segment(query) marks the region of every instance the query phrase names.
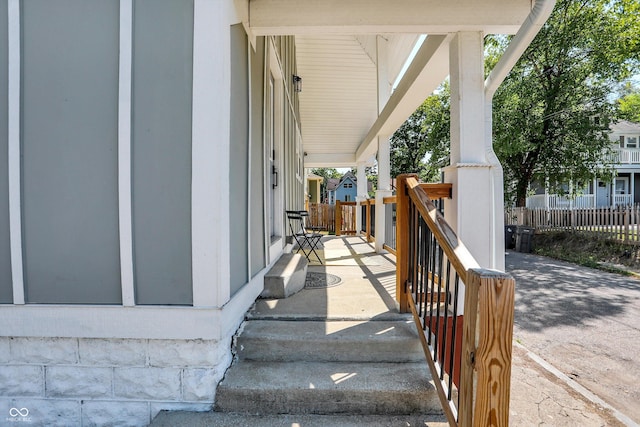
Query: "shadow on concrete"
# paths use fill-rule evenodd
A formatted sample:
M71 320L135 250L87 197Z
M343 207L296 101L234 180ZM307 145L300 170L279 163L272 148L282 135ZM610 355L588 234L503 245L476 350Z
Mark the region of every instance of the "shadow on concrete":
M599 318L618 316L625 311L626 306L640 299L640 281L636 278L614 274L571 264L536 255L509 252L506 257L506 269L516 279L515 324L526 331L536 331L561 325L579 326Z
M334 237L324 237L323 264L310 264L307 271L324 274L332 274L340 277L343 281L338 285L330 288L304 289L284 299L258 299L254 307L247 316L251 319L296 319L301 320L334 319L348 319L359 320L403 318L407 315L399 315L395 298L395 260L393 256L376 254L372 246L359 237L354 236Z

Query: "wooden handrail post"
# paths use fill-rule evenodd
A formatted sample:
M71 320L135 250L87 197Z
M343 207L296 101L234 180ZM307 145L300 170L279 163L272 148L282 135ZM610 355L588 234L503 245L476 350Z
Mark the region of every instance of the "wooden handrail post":
M477 268L467 270L465 292L462 360L460 385L459 427L482 427L486 426L507 427L509 423L509 411L514 305L515 281L509 274L496 271Z
M335 207L335 235L339 237L342 233L341 234L342 224L342 215L341 202L340 200L336 200Z
M399 304L399 311L402 313L409 311L408 296L406 292L406 283L408 279L409 273L409 197L406 185L406 179L411 178L419 179L416 174L402 174L397 177L396 208L396 298Z

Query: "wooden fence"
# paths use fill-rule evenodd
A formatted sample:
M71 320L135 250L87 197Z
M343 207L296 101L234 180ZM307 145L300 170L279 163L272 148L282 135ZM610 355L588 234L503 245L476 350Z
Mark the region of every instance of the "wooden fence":
M312 227L317 230L326 231L337 235L346 234L356 234L356 202L342 202L338 201L336 205L309 203L309 215L307 227ZM340 216L336 217L336 212L340 212ZM340 225L336 232L336 223Z
M335 232L335 205L315 203L309 203L309 225L317 229L333 233Z
M565 230L604 233L613 238L627 242L640 244L638 233L638 226L640 222L640 206L624 206L601 208L567 209L549 209L505 208L505 225L517 225L535 228L538 231Z
M338 200L336 202L335 229L335 233L337 236L345 234L357 234L356 217L357 202L342 202Z

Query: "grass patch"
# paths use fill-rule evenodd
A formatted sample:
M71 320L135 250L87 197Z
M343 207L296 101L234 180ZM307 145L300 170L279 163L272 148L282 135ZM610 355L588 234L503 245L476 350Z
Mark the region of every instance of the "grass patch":
M538 254L588 267L621 274L632 275L631 271L640 271L640 260L639 247L604 237L597 233L557 231L536 234L533 241L533 251Z

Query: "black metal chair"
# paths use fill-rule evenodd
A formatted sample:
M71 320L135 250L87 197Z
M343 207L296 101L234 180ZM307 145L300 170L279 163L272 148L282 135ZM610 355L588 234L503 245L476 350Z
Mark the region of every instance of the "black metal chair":
M287 216L291 233L298 246L296 253L299 253L301 250L309 262L311 261L310 257L312 252L322 265L322 261L316 250L320 244L322 234L318 233L308 232L305 223L305 217L308 216L308 212L304 211L286 211ZM304 247L309 247L307 252Z
M309 225L309 221L310 215L308 211L304 210L300 211L298 211L303 218L303 223L306 231L311 233L315 233L323 229L323 227ZM320 245L322 245L321 242Z

